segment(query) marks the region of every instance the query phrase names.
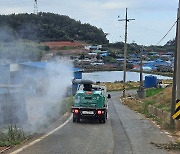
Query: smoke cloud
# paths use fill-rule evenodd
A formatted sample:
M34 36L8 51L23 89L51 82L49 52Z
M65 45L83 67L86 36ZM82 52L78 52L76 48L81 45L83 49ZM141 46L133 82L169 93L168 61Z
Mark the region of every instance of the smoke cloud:
M68 87L71 86L71 81L73 77L72 66L73 65L69 62L63 60L61 61L48 63L46 68L43 72L36 74L33 73L33 79L37 84L36 83L34 87L31 87L31 92L29 96L26 101L27 103L28 121L32 130L41 129L41 126L45 125L47 126L50 122L51 120L55 119L60 116L61 105L62 101L66 94L67 90ZM28 85L32 85L31 84L32 79L28 84Z
M41 59L41 56L47 51L44 51L42 46L37 43L31 41L25 41L18 38L15 32L8 27L0 27L0 72L3 76L4 69L11 69L4 74L8 77L9 73L10 82L4 85L5 82L1 80L0 83L0 125L2 126L5 124L16 124L21 127L23 126L26 131L35 132L49 125L55 119L61 116L60 109L61 111L61 103L65 96L68 88L71 84L71 80L73 79L73 70L72 72L73 64L67 59L56 60L49 62L45 63L43 68L36 66L31 66L27 65L27 62L37 61ZM16 62L16 67L12 67L10 66Z

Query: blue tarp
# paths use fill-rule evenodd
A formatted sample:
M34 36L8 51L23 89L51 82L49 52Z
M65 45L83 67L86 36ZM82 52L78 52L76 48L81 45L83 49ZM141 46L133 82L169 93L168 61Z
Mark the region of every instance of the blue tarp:
M145 65L143 66L147 67L151 67L153 69L157 68L159 66L170 66L170 64L165 61L164 61L160 59L156 59L155 61L152 61L148 63Z

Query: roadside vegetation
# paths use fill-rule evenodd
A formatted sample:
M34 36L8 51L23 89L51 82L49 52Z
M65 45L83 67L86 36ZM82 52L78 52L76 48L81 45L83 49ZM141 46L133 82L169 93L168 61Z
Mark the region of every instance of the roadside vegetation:
M27 137L22 129L19 129L16 125L12 126L14 125L9 125L8 128L2 130L1 128L0 135L0 147L11 147L15 145L19 144L27 138Z
M163 91L165 89L161 88L153 88L146 90L146 97L150 97L155 95Z
M33 136L33 132L25 132L16 125L9 125L9 126L1 128L0 131L0 151L6 149L6 148L10 148L16 145L21 144L24 140L29 139L32 134ZM73 105L74 101L73 102L73 97L71 96L72 97L68 97L63 100L60 107L56 109L60 109L58 117L52 117L50 113L49 112L48 117L47 124L40 125L39 128L40 129L43 131L45 129L54 122L55 122L60 115L63 115L68 112L69 114L71 111L71 106ZM52 109L53 111L53 108Z
M106 86L108 91L118 91L123 90L123 82L121 81L117 81L113 83L112 82L108 82L104 83ZM127 82L126 85L126 89L137 89L139 86L139 82Z
M146 89L146 98L142 99L140 99L135 96L136 97L132 97L125 99L123 99L124 104L128 106L132 109L146 115L147 117L151 117L150 113L148 111L148 106L151 105L156 108L167 112L170 112L171 102L171 91L172 87L168 87L166 88L154 88Z
M177 141L175 142L171 142L167 144L150 143L160 148L162 148L168 150L180 150L180 139L178 133L178 131L174 131L176 130L170 125L170 121L167 121L158 116L153 115L149 112L148 107L148 106L152 106L164 112L170 113L166 115L170 115L171 101L171 99L172 87L168 87L166 88L154 88L146 89L146 98L144 99L139 99L136 97L131 97L124 99L122 98L123 101L122 102L130 108L138 112L143 114L148 118L152 119L154 121L164 129L165 129L171 132L172 135L177 137ZM170 120L170 117L167 119Z
M163 89L164 88L155 89L151 89L147 90L146 94L147 98L144 98L146 99L142 102L146 102L145 103L149 101L154 102L153 106L164 111L170 112L171 104L171 95L172 87L170 87Z
M65 114L67 112L71 112L71 107L73 106L74 102L73 96L72 96L65 98L62 103L61 106L61 111L60 112L61 114Z
M104 83L106 86L108 91L118 91L123 90L123 81L117 81L113 82L108 82ZM140 84L139 82L135 82L130 81L126 82L126 89L129 90L134 89L138 89L140 85ZM155 87L154 89L150 90L152 89L148 89L146 92L147 96L152 94L148 94L150 93L155 93L162 90L163 89L159 89L155 90ZM172 84L172 80L163 80L163 84L167 84L170 85Z

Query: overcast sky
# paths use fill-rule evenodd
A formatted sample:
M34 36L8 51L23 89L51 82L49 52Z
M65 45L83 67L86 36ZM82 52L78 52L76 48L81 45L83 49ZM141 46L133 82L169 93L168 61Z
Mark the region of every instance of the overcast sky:
M61 15L66 15L76 20L79 20L83 23L89 23L99 28L102 28L105 33L109 33L108 38L111 42L115 42L124 41L124 27L125 23L117 20L119 15L121 20L125 18L125 8L128 7L128 17L136 20L129 22L128 27L128 43L136 42L137 44L148 45L156 45L172 26L176 20L178 4L178 0L38 0L38 10L42 12L50 12L57 13ZM34 0L0 0L0 14L23 13L30 13L34 12ZM169 40L175 38L175 28L173 28L166 38L160 43L163 45Z

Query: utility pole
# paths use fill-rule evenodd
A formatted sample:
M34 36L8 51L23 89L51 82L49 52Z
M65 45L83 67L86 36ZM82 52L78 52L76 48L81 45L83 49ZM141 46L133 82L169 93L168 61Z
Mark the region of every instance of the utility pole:
M178 21L179 15L179 7L178 9L177 18L176 33L175 42L175 46L174 61L174 67L173 78L172 93L171 108L171 112L170 123L172 127L175 127L175 122L173 118L171 117L173 116L175 112L176 100L176 81L177 65L177 46L178 40L177 42L178 36L178 29L179 19Z
M125 88L126 84L126 67L127 53L127 36L128 22L136 19L128 19L127 11L127 7L126 9L126 17L127 18L123 19L117 21L125 21L125 36L124 51L124 59L123 72L124 70L123 79L123 97L127 96L126 95L126 86Z
M143 59L142 55L143 57L143 47L141 48L140 59L140 89L144 88L143 87L143 75L142 74L143 68L142 65L143 67L142 61Z
M143 62L142 64L143 56L143 52L144 48L142 45L140 53L140 85L138 91L137 89L137 94L139 98L145 98L145 90L143 84Z
M177 120L180 119L180 79L179 81L180 77L180 25L179 21L180 17L180 0L179 1L178 13L177 18L177 24L176 41L177 45L176 46L176 50L177 50L175 54L174 65L175 65L174 72L175 73L173 79L174 81L173 82L172 97L173 97L172 99L171 110L171 114L175 113L174 114L172 117L171 122L173 125L174 123L173 119L177 119ZM174 91L176 95L177 96L173 95L173 94Z

